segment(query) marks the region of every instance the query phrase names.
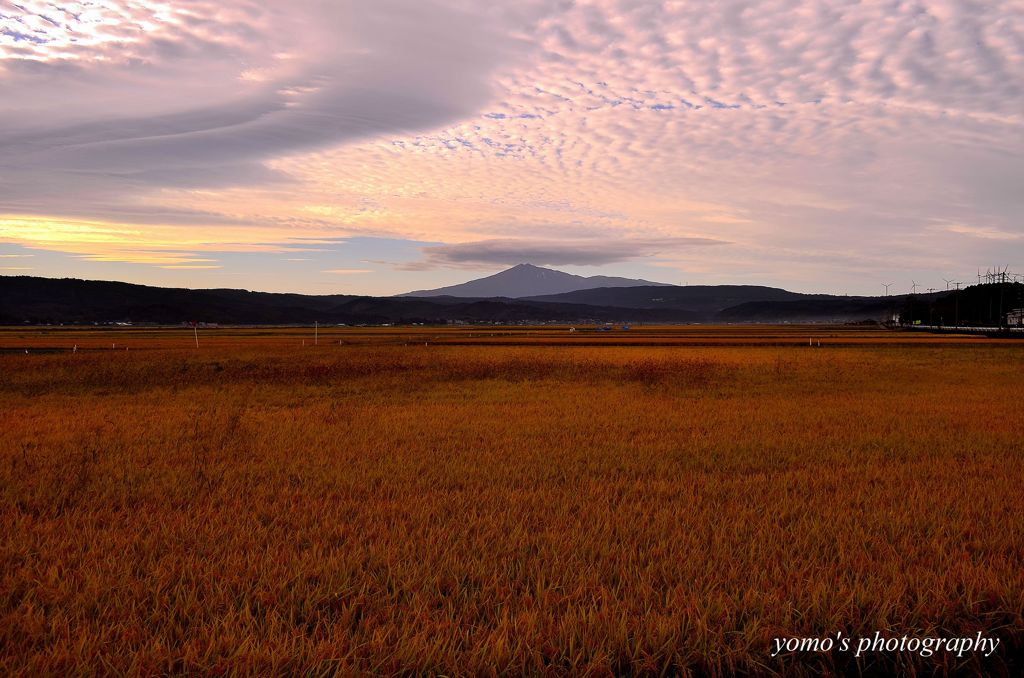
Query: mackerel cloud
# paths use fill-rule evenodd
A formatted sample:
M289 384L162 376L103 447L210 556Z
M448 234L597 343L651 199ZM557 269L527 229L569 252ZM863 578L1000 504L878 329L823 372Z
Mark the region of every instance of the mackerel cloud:
M301 234L339 237L364 234L440 242L460 248L425 252L424 265L465 265L461 258L438 253L481 252L482 261L501 259L487 243L502 242L504 250L533 252L547 244L555 261L571 242L622 242L624 259L642 251L665 265L711 274L724 262L742 263L754 276L799 279L839 268L851 276L897 266L912 269L1021 258L1024 160L1024 6L1019 2L598 2L219 2L45 3L0 1L0 74L7 102L0 112L0 214L207 229L213 241L255 246Z

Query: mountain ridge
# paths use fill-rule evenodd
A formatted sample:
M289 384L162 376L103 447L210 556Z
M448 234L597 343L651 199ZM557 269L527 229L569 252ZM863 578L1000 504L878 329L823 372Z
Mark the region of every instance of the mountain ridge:
M259 292L226 288L208 289L163 288L122 282L16 276L0 276L0 324L123 323L176 324L194 321L241 325L334 324L443 324L451 322L578 322L841 322L883 318L904 305L910 297L840 297L828 295L809 295L764 286L643 286L628 288L604 287L536 298L480 297L375 297L343 294L317 295ZM919 303L939 298L942 294L916 296Z
M815 298L825 298L831 296L799 293L773 287L754 285L719 285L715 286L699 285L695 286L637 286L625 288L603 288L579 290L561 294L530 296L523 299L532 301L562 303L604 304L636 309L658 309L673 308L704 312L715 312L734 305L754 301L791 301Z
M71 278L46 278L27 276L0 276L0 324L117 323L177 324L195 321L224 324L254 325L331 323L350 324L485 322L563 321L568 322L588 321L691 322L699 320L697 314L679 309L632 309L553 302L529 302L505 298L482 299L448 298L436 301L429 298L377 297L350 295L309 295L261 292L233 289L204 289L166 288L111 281L90 281Z

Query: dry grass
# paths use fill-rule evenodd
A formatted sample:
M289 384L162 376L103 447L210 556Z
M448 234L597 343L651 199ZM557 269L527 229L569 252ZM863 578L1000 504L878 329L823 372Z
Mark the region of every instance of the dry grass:
M676 346L445 346L476 339L477 330L337 330L321 333L321 346L302 348L296 332L205 332L198 352L184 332L7 332L0 346L30 348L0 355L0 669L3 675L220 673L546 675L794 673L912 670L925 673L1017 672L1024 641L1023 345L992 341L901 345L886 334L858 332L821 349L806 348L808 329L758 330L764 346L699 347L711 334L755 345L751 329L677 332ZM878 654L856 663L845 654L768 657L772 637L875 632L915 635L985 632L1004 639L993 658ZM43 353L41 348L108 346L113 341L136 349ZM535 344L553 329L505 335ZM647 330L669 341L672 330Z

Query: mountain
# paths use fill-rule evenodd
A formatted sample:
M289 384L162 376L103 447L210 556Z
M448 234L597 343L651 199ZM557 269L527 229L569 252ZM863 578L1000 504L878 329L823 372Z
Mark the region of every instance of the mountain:
M421 290L398 295L404 297L436 297L441 296L479 298L492 298L496 297L517 298L558 294L593 288L622 288L640 286L669 286L664 284L642 280L604 276L595 276L585 277L523 263L496 274L461 284L430 290Z

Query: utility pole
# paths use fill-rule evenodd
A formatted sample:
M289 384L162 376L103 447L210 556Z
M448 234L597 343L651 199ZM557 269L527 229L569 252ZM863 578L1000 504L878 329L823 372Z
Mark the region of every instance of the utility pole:
M957 329L959 326L959 309L958 311L959 304L960 288L961 282L955 282L956 289L955 298L955 322Z
M893 321L893 317L892 306L891 301L889 301L889 288L895 283L880 283L885 289L885 295L887 302L887 310L888 316L886 319L886 324L890 326Z

